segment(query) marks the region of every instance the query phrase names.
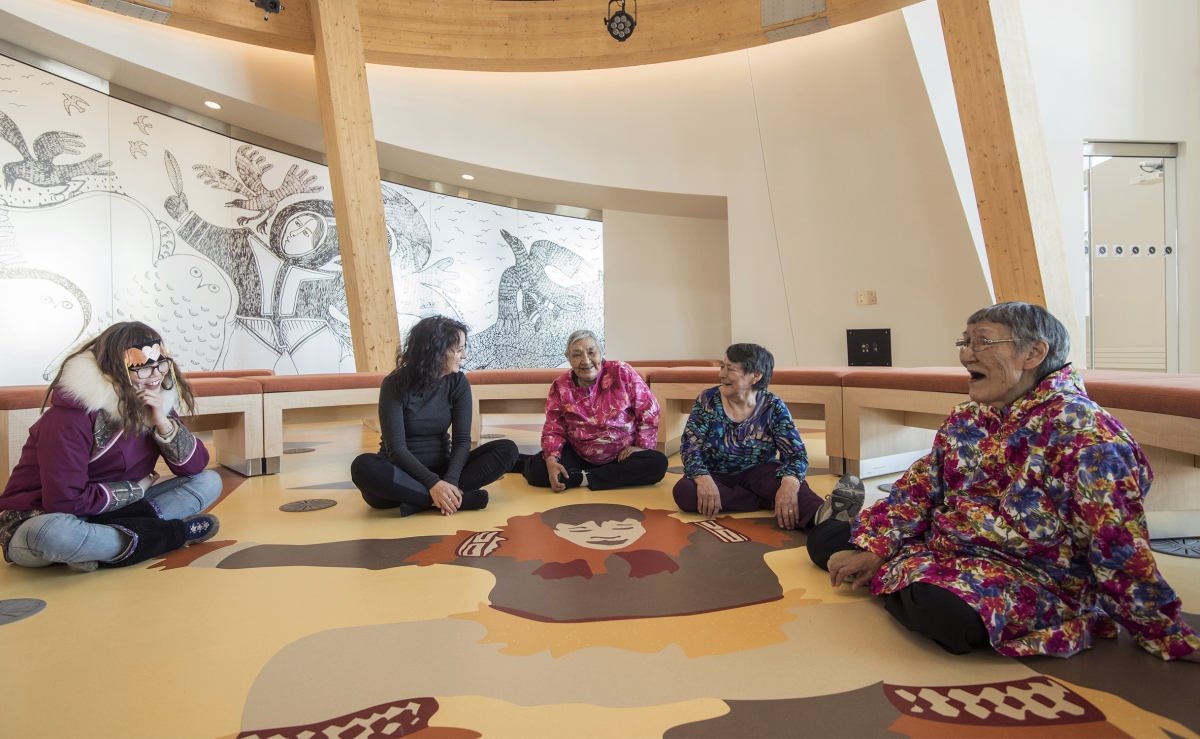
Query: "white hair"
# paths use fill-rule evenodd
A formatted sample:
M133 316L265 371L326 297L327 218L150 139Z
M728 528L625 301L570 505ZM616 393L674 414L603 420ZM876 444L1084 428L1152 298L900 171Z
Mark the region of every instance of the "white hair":
M570 347L574 344L585 339L590 339L594 341L603 353L603 348L596 336L591 330L581 329L570 334L567 340L564 355L569 358L570 354Z

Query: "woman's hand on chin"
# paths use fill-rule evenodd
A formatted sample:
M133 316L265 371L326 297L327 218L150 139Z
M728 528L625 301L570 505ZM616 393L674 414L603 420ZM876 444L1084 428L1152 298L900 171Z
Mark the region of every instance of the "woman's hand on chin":
M143 388L137 392L138 399L142 402L145 414L161 436L165 436L171 432L172 424L165 408L164 410L161 386L154 388Z
M444 515L451 515L457 511L462 503L462 492L457 487L441 480L429 491L434 504Z

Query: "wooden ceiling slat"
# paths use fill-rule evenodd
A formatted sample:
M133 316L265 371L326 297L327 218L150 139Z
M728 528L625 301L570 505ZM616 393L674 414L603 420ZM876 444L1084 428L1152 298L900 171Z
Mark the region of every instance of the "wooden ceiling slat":
M638 4L638 25L633 37L621 44L610 38L603 25L605 0L359 0L366 60L371 63L430 68L497 71L556 71L618 67L672 61L749 48L767 43L764 32L825 16L834 27L899 9L918 0L828 0L826 13L764 28L761 24L761 0L641 0ZM285 11L263 22L261 12L244 0L174 0L167 25L245 43L310 54L314 45L308 0L288 0ZM153 8L162 8L142 0L129 0Z

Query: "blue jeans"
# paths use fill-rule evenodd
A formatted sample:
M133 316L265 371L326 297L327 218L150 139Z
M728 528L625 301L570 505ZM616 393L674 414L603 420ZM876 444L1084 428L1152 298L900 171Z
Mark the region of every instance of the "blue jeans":
M27 520L16 531L9 545L8 554L13 563L27 567L42 567L55 563L107 561L117 558L128 549L131 540L124 532L110 526L88 523L86 518L64 513L46 513ZM154 485L147 491L146 500L152 499L165 520L179 520L198 513L212 505L220 495L222 484L220 476L212 470L206 470L192 477L176 477Z

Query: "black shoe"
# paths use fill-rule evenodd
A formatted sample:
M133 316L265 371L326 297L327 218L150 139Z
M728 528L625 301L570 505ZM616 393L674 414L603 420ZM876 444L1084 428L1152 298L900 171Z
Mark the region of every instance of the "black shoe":
M568 469L568 477L559 472L558 478L559 482L565 485L565 489L569 489L575 487L580 487L583 483L583 471L580 469Z
M212 538L219 530L219 521L215 515L202 513L183 519L186 531L186 546L202 543Z
M410 503L401 503L399 507L401 517L405 517L413 515L420 512L425 509L422 508Z
M460 511L467 510L481 510L487 507L489 500L489 492L485 489L472 491L463 493L462 502L459 508Z

